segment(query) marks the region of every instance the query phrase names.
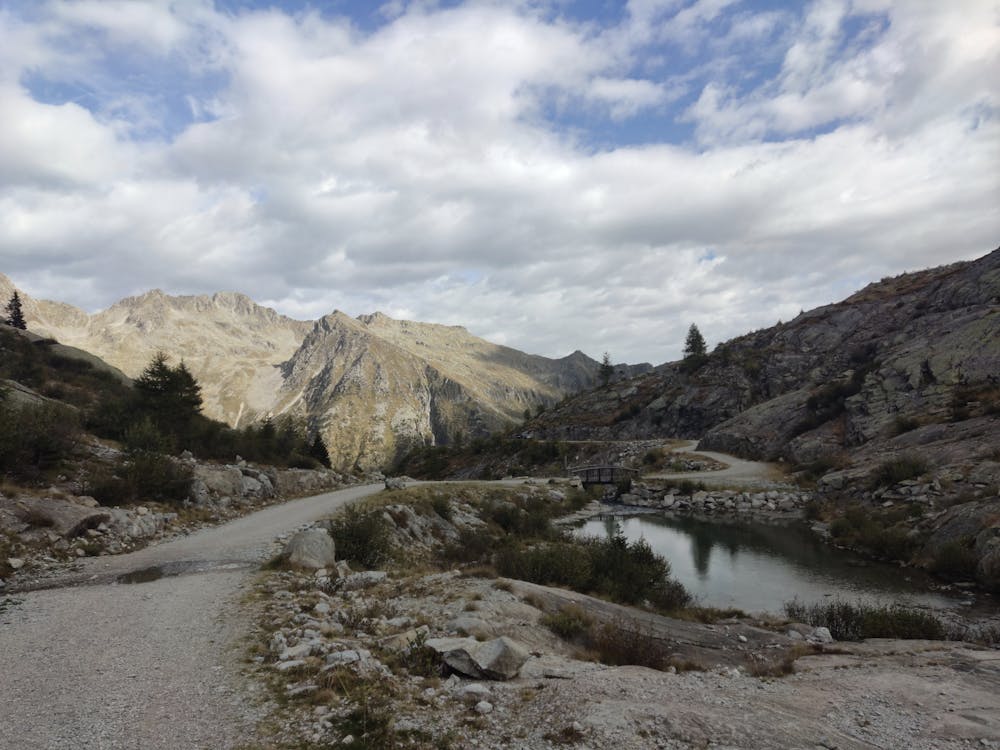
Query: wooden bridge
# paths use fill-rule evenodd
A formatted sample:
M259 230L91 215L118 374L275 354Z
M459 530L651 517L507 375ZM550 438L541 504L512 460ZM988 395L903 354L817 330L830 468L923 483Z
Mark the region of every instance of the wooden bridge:
M584 486L599 484L606 484L615 485L636 478L639 474L638 470L617 466L582 466L568 469L569 474L580 478Z

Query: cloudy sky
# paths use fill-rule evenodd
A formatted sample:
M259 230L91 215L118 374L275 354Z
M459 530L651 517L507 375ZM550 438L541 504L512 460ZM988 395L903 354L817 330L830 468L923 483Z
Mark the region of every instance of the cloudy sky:
M490 340L549 356L609 351L615 360L662 362L679 356L687 326L696 321L711 344L840 298L882 276L983 255L1000 244L1000 3L996 0L593 0L457 1L273 0L0 0L0 269L33 296L67 301L93 311L152 287L183 295L236 289L293 317L314 318L336 309L460 325Z

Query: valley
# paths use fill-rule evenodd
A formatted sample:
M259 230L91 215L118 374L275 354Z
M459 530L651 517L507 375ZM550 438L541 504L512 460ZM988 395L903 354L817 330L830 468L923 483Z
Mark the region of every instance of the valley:
M17 737L15 748L113 747L123 733L141 747L510 747L875 747L952 748L1000 745L999 696L1000 440L1000 250L975 261L884 280L843 301L719 345L711 354L657 366L618 366L610 377L581 352L556 361L489 344L460 328L336 312L313 322L292 321L237 294L179 298L152 291L94 315L24 296L28 331L1 329L0 631L5 641L0 738ZM329 555L314 565L288 562L299 534L330 543ZM631 480L585 488L573 472L584 466L614 467ZM498 651L517 666L477 667L475 653Z

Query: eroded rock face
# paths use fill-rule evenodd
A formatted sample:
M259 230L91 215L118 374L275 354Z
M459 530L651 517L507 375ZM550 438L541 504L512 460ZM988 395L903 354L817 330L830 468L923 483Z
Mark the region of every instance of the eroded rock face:
M335 545L333 540L323 528L310 528L296 533L289 541L283 553L283 557L288 564L296 567L316 570L335 566Z
M670 363L638 377L574 397L531 422L526 428L537 438L624 439L663 437L701 438L699 448L726 452L753 459L809 462L873 443L905 442L910 430L938 428L929 444L951 441L951 460L980 459L987 446L1000 442L1000 417L997 413L1000 365L1000 346L986 343L1000 341L1000 249L978 260L904 275L872 284L844 301L805 312L791 321L722 343L695 372L687 372L682 363ZM991 419L988 428L978 436L962 427L966 419ZM950 434L966 430L960 442L950 440Z

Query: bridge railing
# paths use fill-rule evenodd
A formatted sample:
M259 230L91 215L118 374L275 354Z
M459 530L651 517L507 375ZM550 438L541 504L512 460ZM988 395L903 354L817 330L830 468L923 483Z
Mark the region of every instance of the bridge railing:
M601 466L586 466L572 467L568 469L569 475L579 477L584 485L593 484L616 484L635 478L639 474L638 470L619 466L599 465Z

